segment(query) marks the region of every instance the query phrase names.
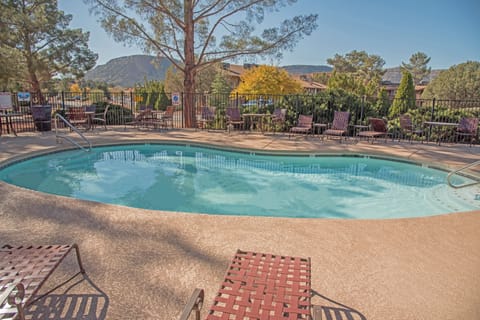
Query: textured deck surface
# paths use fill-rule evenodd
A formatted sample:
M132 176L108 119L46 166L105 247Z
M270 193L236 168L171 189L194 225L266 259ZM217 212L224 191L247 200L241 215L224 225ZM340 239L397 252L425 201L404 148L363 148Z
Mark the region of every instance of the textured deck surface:
M55 315L67 319L65 315L83 313L86 319L176 319L195 287L205 288L205 305L202 312L204 318L231 260L237 249L311 258L312 303L321 306L325 319L480 319L480 211L459 213L423 218L379 220L302 219L201 215L143 210L78 200L30 191L0 182L0 242L15 245L35 243L78 243L89 280L72 286L63 286L45 299L34 303L31 313ZM434 145L382 142L338 143L338 139L321 142L318 137L311 138L234 133L230 134L195 131L171 131L164 133L149 131L99 131L87 133L94 143L145 141L160 139L201 142L262 150L288 150L319 153L363 153L393 156L453 168L480 158L480 147ZM21 134L17 137L5 135L0 138L0 161L27 153L57 148L53 134ZM62 279L77 272L78 266L70 254L43 287L53 287ZM77 305L69 312L68 305Z

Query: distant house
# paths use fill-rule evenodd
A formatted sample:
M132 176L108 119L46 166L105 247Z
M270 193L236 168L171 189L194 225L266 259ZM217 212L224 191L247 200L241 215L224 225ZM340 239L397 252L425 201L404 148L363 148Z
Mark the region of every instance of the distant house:
M394 99L395 95L401 81L402 76L401 67L392 68L386 69L386 71L382 78L381 84L386 90L388 94L389 99L392 100ZM432 70L430 74L422 80L420 84L415 85L415 89L416 99L420 99L423 93L429 82L430 82L443 70Z
M255 64L247 64L239 65L227 63L223 63L222 66L223 70L225 70L227 78L228 76L236 87L239 85L241 80L241 75L248 70L259 65ZM291 75L293 79L294 79L300 83L305 93L318 93L318 92L326 89L326 86L320 83L312 81L311 78L306 75Z

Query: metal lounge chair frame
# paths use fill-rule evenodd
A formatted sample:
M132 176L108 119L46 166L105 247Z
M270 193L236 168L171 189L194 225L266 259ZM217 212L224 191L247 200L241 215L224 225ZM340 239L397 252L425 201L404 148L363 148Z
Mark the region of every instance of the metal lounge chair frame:
M0 248L0 319L25 319L25 314L24 309L39 299L56 289L56 288L40 296L35 296L45 282L58 266L71 251L75 250L80 271L71 278L71 279L80 273L85 273L81 260L78 246L74 244L71 245L26 246L22 246L14 247L9 245L5 245Z

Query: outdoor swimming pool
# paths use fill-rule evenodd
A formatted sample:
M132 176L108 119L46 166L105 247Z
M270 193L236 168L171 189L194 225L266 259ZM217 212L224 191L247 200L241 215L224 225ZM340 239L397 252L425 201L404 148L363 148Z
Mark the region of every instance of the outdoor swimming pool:
M232 215L320 218L351 218L356 219L413 217L480 209L479 188L450 189L445 182L446 172L408 163L361 156L309 156L263 155L245 152L224 151L216 149L186 145L156 144L138 144L92 148L91 152L76 150L54 153L32 158L4 167L0 172L0 179L8 183L38 191L82 199L147 209ZM456 184L466 182L463 178L457 178Z

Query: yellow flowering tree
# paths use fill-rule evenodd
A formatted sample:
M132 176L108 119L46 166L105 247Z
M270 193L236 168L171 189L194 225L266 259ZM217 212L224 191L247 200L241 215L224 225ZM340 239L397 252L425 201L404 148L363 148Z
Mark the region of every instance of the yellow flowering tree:
M302 93L302 88L299 82L294 79L283 69L272 66L262 65L260 66L254 67L245 72L241 77L241 81L236 90L238 93L245 94L279 95L286 94Z

